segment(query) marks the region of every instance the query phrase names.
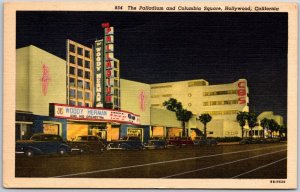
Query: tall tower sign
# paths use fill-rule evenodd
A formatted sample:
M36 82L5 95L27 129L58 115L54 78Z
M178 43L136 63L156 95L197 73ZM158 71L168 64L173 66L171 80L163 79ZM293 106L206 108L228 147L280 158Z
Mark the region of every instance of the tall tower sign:
M120 95L119 72L119 60L114 57L114 28L108 23L103 23L101 28L104 28L104 39L95 41L95 65L94 69L95 89L94 87L95 93L95 104L94 102L95 107L101 107L115 109L120 109Z

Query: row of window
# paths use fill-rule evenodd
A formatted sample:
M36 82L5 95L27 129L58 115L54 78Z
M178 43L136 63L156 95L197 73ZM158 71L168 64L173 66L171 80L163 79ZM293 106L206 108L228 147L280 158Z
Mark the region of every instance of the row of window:
M155 98L164 97L172 97L172 94L164 94L162 95L151 95L151 98Z
M91 104L88 102L79 101L73 100L69 100L69 105L74 106L80 106L91 107Z
M203 102L203 106L207 106L218 105L227 105L238 104L238 100L227 100L225 101L213 101Z
M80 88L84 89L82 88L89 90L91 89L90 82L84 81L79 79L78 78L76 82L75 78L72 78L71 76L69 83L70 87L75 87L73 88L77 87Z
M83 61L83 59L78 57L76 60L75 56L71 55L69 55L69 62L73 64L77 64L79 66L83 67L83 64L84 63L84 67L89 69L91 66L90 61L86 60L84 60L84 62Z
M227 90L223 91L218 91L208 92L204 92L204 96L209 96L220 95L233 94L237 94L237 90Z
M69 51L75 53L79 54L77 55L82 55L83 57L83 55L88 58L92 57L91 56L91 55L89 50L83 50L83 48L81 47L77 47L73 44L69 44Z
M84 71L83 69L77 68L77 71L75 67L70 66L69 70L69 74L73 75L77 75L79 77L83 77L87 79L91 79L90 72L88 71Z
M69 98L73 99L77 98L78 99L82 99L89 100L91 99L90 96L91 95L90 92L85 92L78 90L76 92L76 89L69 89ZM83 99L83 93L85 97Z
M171 88L173 86L171 85L165 85L161 86L152 86L151 89L155 89L164 88Z
M192 82L188 82L188 87L201 86L205 86L207 83L204 81L194 81Z
M237 114L238 112L238 110L227 110L225 111L205 111L202 113L207 113L211 115L226 115Z

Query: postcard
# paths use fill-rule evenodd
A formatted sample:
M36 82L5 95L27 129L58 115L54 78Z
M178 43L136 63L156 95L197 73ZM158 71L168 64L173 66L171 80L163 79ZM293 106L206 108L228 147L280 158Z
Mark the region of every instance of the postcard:
M297 185L297 77L298 7L297 3L200 2L42 2L6 2L4 6L4 66L3 125L3 187L8 188L41 188L192 189L295 189Z

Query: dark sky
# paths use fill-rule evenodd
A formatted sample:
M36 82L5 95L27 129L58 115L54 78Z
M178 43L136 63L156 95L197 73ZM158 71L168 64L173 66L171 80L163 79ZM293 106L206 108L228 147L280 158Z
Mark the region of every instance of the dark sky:
M65 59L66 39L70 39L91 47L94 40L103 38L103 30L100 23L108 22L115 27L115 57L121 61L121 78L147 83L155 83L173 81L197 79L205 79L211 84L233 83L240 78L248 79L250 110L259 113L272 110L276 114L282 115L286 123L287 105L287 28L288 13L174 13L102 12L27 12L17 12L17 48L34 45L61 58Z

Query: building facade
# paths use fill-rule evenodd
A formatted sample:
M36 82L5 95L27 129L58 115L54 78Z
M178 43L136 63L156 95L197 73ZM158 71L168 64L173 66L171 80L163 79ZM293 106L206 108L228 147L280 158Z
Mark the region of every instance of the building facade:
M240 79L237 81L232 83L215 85L209 85L208 81L202 79L194 80L151 84L151 107L155 108L164 109L163 102L171 98L175 98L182 103L183 107L191 111L194 115L193 119L189 121L189 128L198 128L203 132L203 126L200 122L195 120L200 114L207 113L212 116L212 120L208 125L208 136L217 137L227 137L240 136L241 134L240 126L236 120L236 116L239 111L249 111L248 102L249 104L249 99L248 95L249 91L246 79Z

